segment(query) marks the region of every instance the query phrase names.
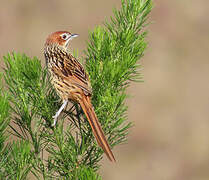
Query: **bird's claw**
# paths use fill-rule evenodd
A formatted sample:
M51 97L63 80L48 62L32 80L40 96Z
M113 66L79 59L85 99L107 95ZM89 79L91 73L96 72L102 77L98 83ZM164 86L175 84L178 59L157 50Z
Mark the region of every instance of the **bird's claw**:
M56 124L57 120L57 116L55 115L56 116L52 116L52 117L54 120L53 124L50 126L54 127Z

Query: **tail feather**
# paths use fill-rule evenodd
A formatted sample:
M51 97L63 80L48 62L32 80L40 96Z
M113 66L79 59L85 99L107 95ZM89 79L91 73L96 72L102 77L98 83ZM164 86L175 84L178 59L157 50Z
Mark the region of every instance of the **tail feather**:
M80 104L89 122L92 129L94 135L96 139L98 144L104 151L110 161L115 161L115 158L111 150L104 134L100 124L95 113L92 105L91 102L90 98L86 96L83 96L82 101L81 99Z

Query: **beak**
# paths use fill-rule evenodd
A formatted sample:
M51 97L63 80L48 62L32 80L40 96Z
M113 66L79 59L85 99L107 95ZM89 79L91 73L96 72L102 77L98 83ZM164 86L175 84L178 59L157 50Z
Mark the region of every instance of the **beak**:
M78 34L71 34L70 38L68 39L71 40L76 37L78 37Z
M69 41L78 36L78 34L71 34L69 38L67 40L65 44L65 47L68 47L69 43Z

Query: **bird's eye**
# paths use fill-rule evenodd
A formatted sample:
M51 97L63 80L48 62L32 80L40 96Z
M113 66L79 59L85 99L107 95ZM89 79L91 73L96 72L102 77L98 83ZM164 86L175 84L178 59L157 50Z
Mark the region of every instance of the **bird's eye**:
M62 37L65 41L66 40L68 36L66 35L68 34L62 34L61 38Z

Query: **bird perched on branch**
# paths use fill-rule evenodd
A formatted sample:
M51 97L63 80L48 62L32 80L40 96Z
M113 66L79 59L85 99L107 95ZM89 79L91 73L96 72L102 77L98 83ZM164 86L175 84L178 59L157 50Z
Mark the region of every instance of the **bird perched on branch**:
M53 117L54 119L52 126L55 126L58 117L62 111L66 106L69 100L71 100L79 104L83 110L86 116L91 127L98 144L103 149L110 161L115 161L114 156L106 139L93 107L91 103L91 98L92 92L90 83L89 78L83 67L76 58L69 53L67 49L69 45L70 40L78 36L77 34L72 34L66 31L59 31L53 33L49 35L45 43L44 53L47 67L51 75L52 79L52 83L59 96L62 100L63 104Z

